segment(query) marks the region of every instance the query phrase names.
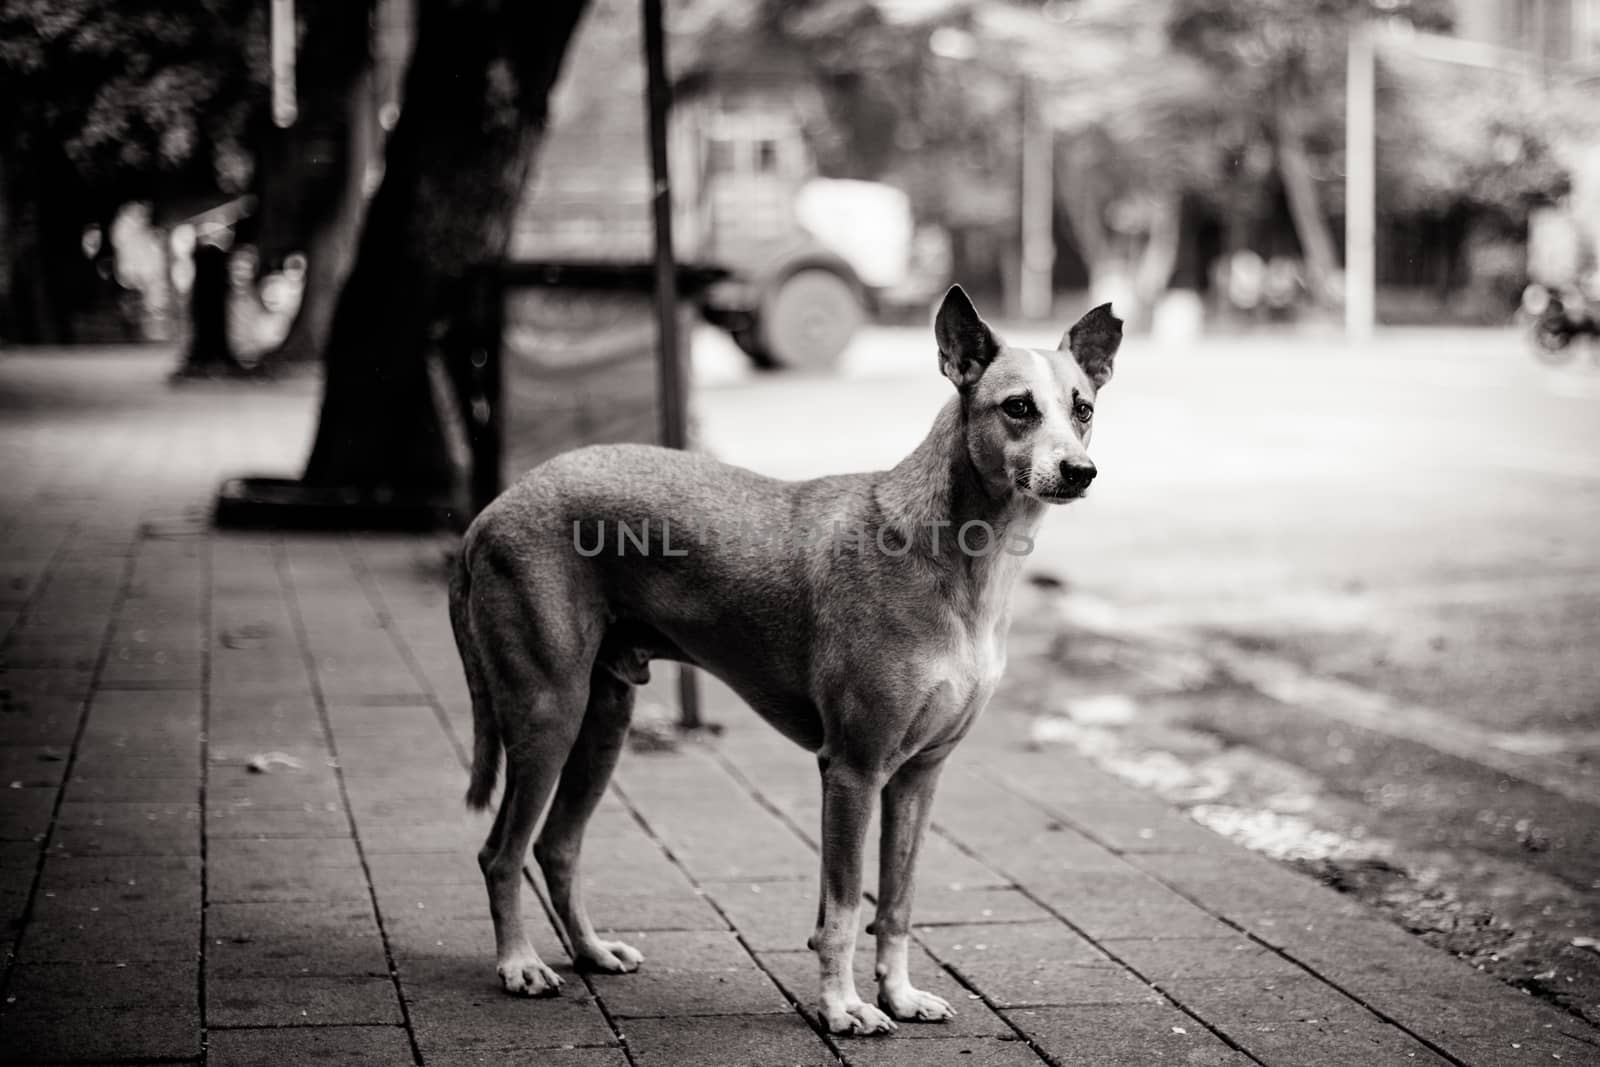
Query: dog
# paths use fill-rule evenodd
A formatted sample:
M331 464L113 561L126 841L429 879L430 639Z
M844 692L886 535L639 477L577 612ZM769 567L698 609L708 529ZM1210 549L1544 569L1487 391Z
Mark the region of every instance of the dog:
M1004 669L1011 596L1026 551L1047 507L1081 498L1097 472L1087 452L1097 394L1110 378L1123 327L1107 304L1094 308L1067 331L1056 351L1006 346L956 285L945 296L933 322L940 371L956 388L922 443L892 470L792 482L775 480L703 455L643 445L598 445L570 451L542 463L488 506L468 528L451 580L450 614L471 697L475 737L467 804L487 808L504 753L506 787L480 858L494 924L499 980L508 993L536 996L555 993L562 981L537 955L527 935L520 905L521 871L542 811L550 807L533 850L578 966L612 974L637 970L643 956L627 943L599 938L585 909L578 866L583 833L620 756L637 688L655 658L690 663L724 680L765 720L817 757L822 787L821 892L811 947L821 959L819 1016L831 1032L869 1034L895 1031L897 1020L945 1021L954 1013L946 1000L912 986L907 966L913 874L941 766L987 703ZM863 1002L852 976L866 828L878 799L882 801L879 887L875 920L877 1005ZM835 537L753 536L750 529L835 531Z

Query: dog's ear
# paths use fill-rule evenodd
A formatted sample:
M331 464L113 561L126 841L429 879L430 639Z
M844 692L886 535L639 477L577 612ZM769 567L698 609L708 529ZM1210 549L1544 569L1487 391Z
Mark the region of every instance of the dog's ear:
M939 352L940 371L959 389L966 389L975 383L999 352L1000 346L998 339L979 315L964 290L958 285L953 285L946 294L936 315L934 329Z
M1112 305L1108 303L1093 308L1066 332L1058 348L1071 354L1098 389L1111 378L1114 358L1122 340L1123 322L1112 313Z

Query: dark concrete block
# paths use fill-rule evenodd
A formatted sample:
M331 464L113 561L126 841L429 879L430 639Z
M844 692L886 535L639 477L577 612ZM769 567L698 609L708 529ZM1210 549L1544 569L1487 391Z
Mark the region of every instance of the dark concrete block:
M213 1030L208 1035L207 1063L213 1067L282 1067L286 1065L317 1064L341 1065L356 1064L388 1065L411 1063L411 1046L406 1030L397 1026L274 1027L257 1029Z
M1094 939L1125 938L1223 937L1233 934L1232 928L1146 875L1132 870L1125 872L1063 872L1042 883L1026 883L1045 903Z
M209 900L216 902L287 901L321 901L369 898L369 891L353 840L341 839L219 839L209 843L207 871Z
M111 803L88 802L62 804L50 852L76 856L172 856L198 856L200 852L200 812L195 804Z
M937 957L992 1001L1000 1006L1129 1003L1160 1000L1152 989L1060 923L929 928L920 935Z
M782 951L803 949L815 926L818 886L815 877L803 880L773 881L712 881L703 884L704 890L734 925L740 935L752 949ZM858 926L858 938L865 937L865 928L873 913L873 905L863 899Z
M0 841L27 842L41 842L49 831L59 790L56 786L6 788L5 783L0 783L0 801Z
M156 900L102 906L81 898L66 902L59 898L39 901L22 939L18 959L27 963L113 963L140 964L159 961L190 962L199 957L201 919L197 897L189 907L181 897L176 901Z
M636 974L593 976L594 988L614 1016L655 1017L683 1015L745 1015L769 1012L787 1012L791 1009L780 992L762 972L731 933L701 932L642 932L629 943L644 954L646 962Z
M903 1025L896 1034L886 1039L878 1037L838 1039L849 1067L1042 1067L1045 1063L1032 1048L1009 1032L1007 1038L951 1038L913 1042L899 1040L908 1031Z
M213 838L348 838L351 832L349 819L341 805L330 802L322 807L304 806L297 808L263 808L252 805L234 805L207 808L206 833Z
M401 1024L403 1020L393 981L389 977L319 976L260 977L223 977L207 974L206 1024L211 1027L294 1026Z
M559 996L534 999L509 996L499 987L492 954L481 959L442 959L401 962L401 984L418 1042L427 1063L436 1055L478 1051L557 1048L580 1045L605 1046L616 1040L595 999L589 996L581 979L564 962L555 968L567 981ZM554 963L560 956L537 944L545 959Z
M182 1059L200 1055L198 962L185 963L153 963L123 966L107 963L77 964L18 964L13 971L9 994L15 1000L0 1006L0 1033L7 1056L21 1060Z
M1149 981L1159 983L1170 980L1206 978L1272 977L1306 974L1304 970L1272 950L1246 938L1236 936L1231 938L1171 939L1111 939L1103 942L1104 950L1119 958Z
M1251 1060L1210 1033L1201 1023L1167 1004L1024 1008L1004 1013L1058 1067L1105 1067L1112 1064L1172 1064L1187 1067L1249 1067Z
M67 785L65 799L70 803L132 802L170 805L198 803L201 782L196 777L167 778L116 777L87 777L76 770Z
M1364 1008L1338 990L1311 976L1271 976L1228 979L1193 979L1164 982L1163 990L1179 1004L1217 1026L1224 1028L1258 1023L1282 1023L1314 1020L1343 1019L1369 1016Z
M537 1050L537 1067L630 1067L626 1053L619 1047L579 1047L575 1048ZM515 1062L518 1057L508 1056L505 1050L461 1050L429 1054L425 1061L428 1067L504 1067L508 1060Z
M231 977L262 976L387 976L388 968L383 941L369 900L354 900L310 905L303 903L217 903L208 908L206 954L208 975Z
M619 1024L637 1067L677 1067L691 1063L698 1067L835 1067L837 1061L828 1048L797 1014L779 1015L731 1016L695 1019L689 1024L677 1019L633 1019Z

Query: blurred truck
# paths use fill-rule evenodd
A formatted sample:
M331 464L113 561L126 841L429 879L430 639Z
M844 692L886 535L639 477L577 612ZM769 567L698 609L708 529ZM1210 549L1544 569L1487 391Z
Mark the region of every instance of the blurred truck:
M673 157L677 224L685 254L729 268L735 276L707 293L706 317L724 327L759 366L825 369L835 362L868 314L893 307L928 304L949 275L934 233L917 231L908 195L887 183L818 177L800 122L784 100L745 94L734 108L713 97L683 106L676 119Z
M889 184L819 177L806 132L825 120L792 71L779 71L766 59L735 64L679 84L669 128L676 253L681 261L726 267L733 277L699 299L704 317L726 329L759 366L825 369L833 365L869 314L898 307L926 307L949 275L947 248L938 229L916 229L908 196ZM600 0L581 27L554 103L551 126L513 235L512 258L557 261L648 262L651 256L650 193L641 64L616 64L610 57L638 54L636 4Z

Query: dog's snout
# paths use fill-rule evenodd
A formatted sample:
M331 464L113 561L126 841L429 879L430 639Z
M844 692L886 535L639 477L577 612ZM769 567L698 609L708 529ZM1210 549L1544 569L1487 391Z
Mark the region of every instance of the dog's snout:
M1086 489L1096 476L1098 470L1093 463L1086 460L1065 460L1060 463L1061 482L1065 490L1072 492L1080 492Z

